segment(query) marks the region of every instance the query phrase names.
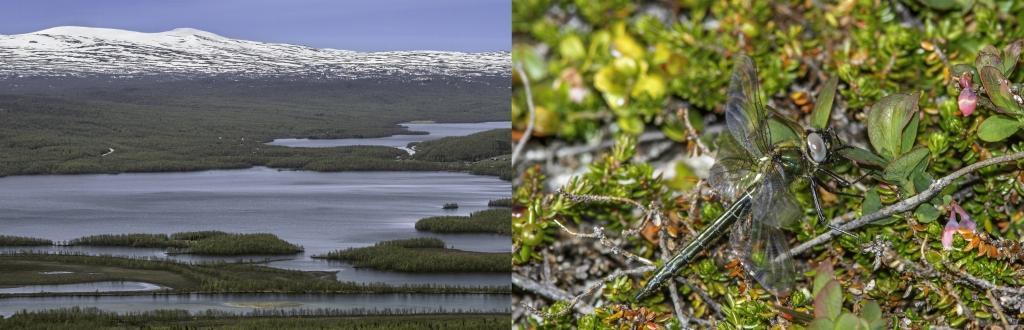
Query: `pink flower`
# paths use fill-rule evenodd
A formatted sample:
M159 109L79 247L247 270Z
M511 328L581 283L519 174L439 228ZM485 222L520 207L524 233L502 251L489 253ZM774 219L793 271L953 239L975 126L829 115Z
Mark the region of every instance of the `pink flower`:
M976 225L972 220L970 216L959 204L954 201L950 205L950 212L948 220L943 230L941 240L943 248L947 250L952 249L953 237L954 233L958 232L972 232L976 230ZM959 217L959 222L957 221L957 217Z
M969 231L975 231L976 225L972 220L970 216L956 203L952 203L952 207L955 212L959 215L960 222L959 223L959 229Z
M965 116L971 115L975 109L977 104L977 95L973 92L971 84L971 77L970 73L964 73L961 77L959 82L961 89L958 99L958 106L961 113Z
M943 230L941 239L942 245L944 249L948 250L952 248L953 238L954 233L959 229L959 225L955 219L955 213L951 209L950 215L946 224Z

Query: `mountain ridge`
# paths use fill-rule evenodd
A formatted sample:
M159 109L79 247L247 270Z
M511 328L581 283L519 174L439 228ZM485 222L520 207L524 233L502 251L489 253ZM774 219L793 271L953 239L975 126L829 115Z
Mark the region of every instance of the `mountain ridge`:
M234 76L249 77L297 77L321 79L398 78L405 80L418 80L441 76L453 77L471 81L479 77L509 77L511 72L511 56L509 51L471 53L444 51L398 51L364 52L235 39L192 28L179 28L161 32L150 33L116 29L73 26L61 26L23 34L0 35L0 77L23 77L42 76L47 77L104 75L128 78L144 76L165 75L184 77Z

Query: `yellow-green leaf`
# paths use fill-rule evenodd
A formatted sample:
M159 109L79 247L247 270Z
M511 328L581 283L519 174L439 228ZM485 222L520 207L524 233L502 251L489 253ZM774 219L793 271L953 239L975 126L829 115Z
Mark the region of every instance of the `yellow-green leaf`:
M995 142L1003 140L1017 132L1021 125L1019 121L1002 115L997 115L987 118L979 125L978 132L979 137L984 141L989 142Z

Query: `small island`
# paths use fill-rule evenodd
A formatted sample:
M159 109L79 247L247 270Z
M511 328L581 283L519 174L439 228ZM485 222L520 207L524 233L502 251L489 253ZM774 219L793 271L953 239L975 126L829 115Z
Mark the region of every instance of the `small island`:
M382 241L372 246L333 251L323 255L312 256L315 258L345 261L356 267L363 267L381 270L420 273L453 272L511 272L511 253L493 253L465 251L447 248L442 240L434 238L411 238L413 239Z
M415 228L419 231L425 231L439 233L482 233L511 234L511 210L507 208L498 208L475 212L468 216L437 216L424 218L420 220L415 224Z
M447 210L451 210L458 209L459 207L457 203L445 203L442 207L442 209Z
M217 231L194 231L174 233L170 235L162 234L111 234L87 236L68 241L66 245L73 246L108 246L167 249L168 253L177 254L217 255L225 256L240 255L274 255L295 254L303 251L302 247L283 240L273 234L265 233L242 234Z

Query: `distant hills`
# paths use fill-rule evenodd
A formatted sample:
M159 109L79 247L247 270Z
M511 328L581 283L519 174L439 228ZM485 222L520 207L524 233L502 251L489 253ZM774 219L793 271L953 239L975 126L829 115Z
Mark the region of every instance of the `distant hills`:
M410 81L435 79L475 81L511 76L511 57L509 52L468 53L437 51L409 51L361 52L234 39L195 29L182 28L156 33L146 33L115 29L63 26L19 35L0 35L0 78L53 77L85 77L99 75L120 78L167 76L182 78L234 77L255 78L345 79L388 78Z

